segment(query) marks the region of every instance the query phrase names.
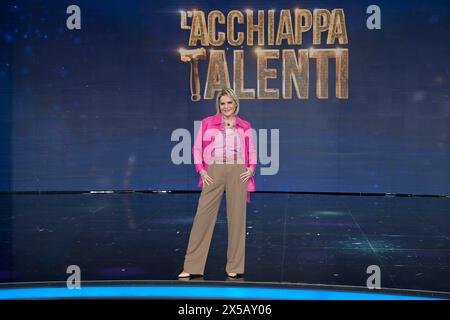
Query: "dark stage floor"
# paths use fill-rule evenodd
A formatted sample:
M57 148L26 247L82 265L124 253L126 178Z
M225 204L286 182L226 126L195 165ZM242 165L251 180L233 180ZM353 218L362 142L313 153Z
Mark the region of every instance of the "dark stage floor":
M381 287L450 292L450 199L427 197L394 197L255 193L248 207L247 221L246 274L241 281L341 285L364 287L369 276L366 272L368 265L378 265L381 269ZM82 280L176 280L181 269L199 193L123 193L112 194L1 195L0 240L0 282L63 281L67 278L66 269L69 265L80 265ZM204 279L214 281L225 280L227 228L224 197L212 241Z

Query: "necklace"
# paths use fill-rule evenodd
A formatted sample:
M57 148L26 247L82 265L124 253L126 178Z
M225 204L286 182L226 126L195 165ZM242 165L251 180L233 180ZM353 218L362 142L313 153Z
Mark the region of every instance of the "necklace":
M233 120L235 119L231 120L226 120L224 117L223 120L226 124L226 125L228 128L231 127L234 121Z

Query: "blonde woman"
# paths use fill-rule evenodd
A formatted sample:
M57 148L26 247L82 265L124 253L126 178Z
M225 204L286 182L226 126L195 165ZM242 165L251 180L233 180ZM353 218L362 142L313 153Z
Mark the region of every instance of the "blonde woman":
M192 150L194 158L195 169L200 174L198 186L202 188L196 213L190 235L184 262L183 272L179 274L178 278L186 278L203 275L212 236L216 221L217 215L224 192L226 193L226 200L228 231L228 243L226 272L229 278L236 278L244 274L245 260L246 216L246 202L250 202L249 192L255 192L255 186L254 177L257 159L252 132L251 124L238 116L239 110L239 100L232 89L228 88L218 93L216 99L216 114L203 119Z

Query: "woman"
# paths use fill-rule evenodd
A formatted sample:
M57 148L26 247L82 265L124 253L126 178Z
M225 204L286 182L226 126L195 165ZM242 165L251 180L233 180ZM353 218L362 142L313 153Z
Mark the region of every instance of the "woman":
M237 96L232 89L228 88L218 93L216 100L216 115L203 119L192 150L194 158L195 169L200 174L199 185L202 189L190 236L184 263L184 269L178 278L188 278L194 275L203 275L210 244L218 212L224 191L226 195L226 199L228 230L228 243L226 272L229 277L235 278L244 273L245 257L246 213L246 201L250 202L249 192L255 192L254 176L256 167L256 152L250 123L238 117L239 103Z

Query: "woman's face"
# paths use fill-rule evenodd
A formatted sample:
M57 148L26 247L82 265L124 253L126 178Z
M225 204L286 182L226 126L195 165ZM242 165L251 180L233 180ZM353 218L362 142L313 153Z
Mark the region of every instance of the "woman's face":
M225 95L220 98L220 111L224 116L228 117L234 114L234 113L236 106L234 105L234 101L228 96Z

